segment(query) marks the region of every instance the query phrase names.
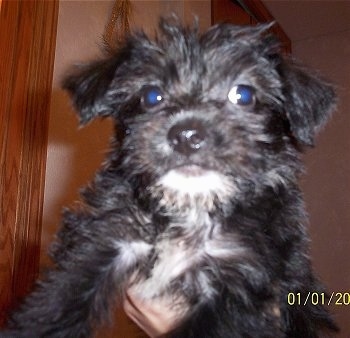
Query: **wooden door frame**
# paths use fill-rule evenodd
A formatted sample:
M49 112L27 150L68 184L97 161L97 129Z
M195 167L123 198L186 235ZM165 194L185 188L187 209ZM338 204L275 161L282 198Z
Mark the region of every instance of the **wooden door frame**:
M59 0L38 0L26 1L0 0L0 147L1 164L0 179L0 309L0 324L3 323L9 308L30 289L38 273L39 266L43 201L48 134L49 112L52 84Z
M275 22L275 24L271 27L270 31L274 33L280 40L285 51L285 52L290 53L292 52L291 40L290 39L283 29L278 23L269 11L265 6L261 0L243 0L245 7L248 11L254 15L254 19L259 23L268 23Z
M230 22L236 24L243 24L254 25L258 23L269 23L276 22L269 30L280 39L282 50L289 55L292 51L291 41L288 36L269 11L265 6L261 0L215 0L211 0L211 4L212 24L224 21ZM222 17L222 12L218 11L218 6L225 6L224 17ZM237 21L235 16L239 15L240 20Z

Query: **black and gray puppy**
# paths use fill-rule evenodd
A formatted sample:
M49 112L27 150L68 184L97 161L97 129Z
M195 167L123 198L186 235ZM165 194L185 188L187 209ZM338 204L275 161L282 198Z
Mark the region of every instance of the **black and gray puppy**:
M241 27L225 24L214 26L203 34L172 21L161 20L159 36L153 40L140 33L132 35L118 51L104 59L78 69L66 79L64 86L70 92L83 124L97 117L113 117L116 121L116 133L107 161L90 186L83 191L84 206L77 210L67 211L52 254L56 266L38 286L11 320L10 332L1 336L75 338L90 337L94 328L107 318L111 307L122 302L126 289L130 287L143 299L169 299L183 319L168 337L216 338L241 337L284 337L303 338L320 337L323 331L331 332L337 328L324 307L312 303L288 305L287 294L299 293L304 301L309 292L325 292L312 272L308 252L308 237L304 226L307 222L302 195L298 187L298 177L302 170L300 159L302 149L313 144L315 134L325 123L334 107L335 97L331 87L281 55L276 40L266 33L267 26Z

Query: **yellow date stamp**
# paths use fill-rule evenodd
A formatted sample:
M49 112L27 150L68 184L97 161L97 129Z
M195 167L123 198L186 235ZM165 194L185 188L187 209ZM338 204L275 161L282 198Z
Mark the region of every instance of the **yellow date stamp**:
M331 306L329 305L344 306L350 306L350 292L333 292L329 294L309 291L308 293L292 292L287 293L287 302L289 306L298 305L303 305L305 306L310 304L315 306L318 305L324 305Z

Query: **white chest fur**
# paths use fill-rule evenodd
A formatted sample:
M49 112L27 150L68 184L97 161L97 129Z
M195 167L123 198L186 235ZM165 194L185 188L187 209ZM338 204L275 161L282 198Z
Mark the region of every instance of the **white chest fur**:
M153 268L150 273L150 275L147 279L143 279L133 286L133 291L143 298L148 299L160 296L165 293L176 279L181 279L185 284L189 279L185 277L188 274L195 278L196 283L200 290L200 294L206 299L212 297L215 292L212 286L211 275L210 270L217 267L219 260L239 260L242 256L246 255L246 250L240 243L238 237L232 234L223 234L222 225L214 223L207 213L203 213L199 214L195 211L191 211L183 218L181 222L172 224L169 228L170 234L172 229L180 229L181 235L175 237L166 233L160 237L154 246L141 241L129 243L119 244L121 255L122 264L130 265L139 260L149 259L150 252L154 252L156 256Z

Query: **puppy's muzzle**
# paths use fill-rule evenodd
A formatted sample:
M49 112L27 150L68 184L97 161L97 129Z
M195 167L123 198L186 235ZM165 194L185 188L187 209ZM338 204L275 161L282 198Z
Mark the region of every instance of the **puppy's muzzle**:
M207 138L207 133L205 128L201 122L195 119L187 119L177 123L173 126L170 129L167 136L170 146L177 152L188 157L197 152L204 146Z

